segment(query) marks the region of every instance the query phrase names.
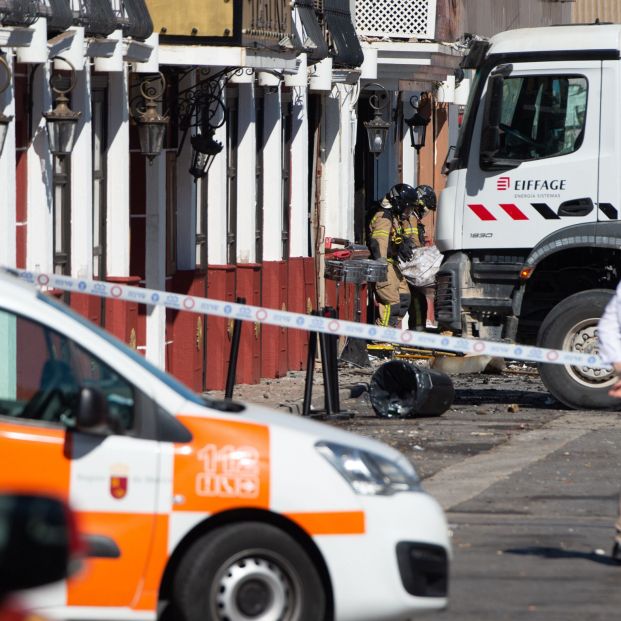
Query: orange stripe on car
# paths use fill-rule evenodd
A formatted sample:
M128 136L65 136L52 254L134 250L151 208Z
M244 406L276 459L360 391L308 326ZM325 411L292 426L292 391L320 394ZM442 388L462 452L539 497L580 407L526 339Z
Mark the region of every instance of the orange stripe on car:
M0 470L0 489L55 495L68 501L70 474L70 461L64 456L69 454L70 448L65 442L65 429L54 429L25 424L21 425L13 422L9 424L0 423L0 454L5 467Z
M301 527L311 535L356 535L365 533L365 516L363 511L343 511L339 512L318 512L286 513L285 515Z

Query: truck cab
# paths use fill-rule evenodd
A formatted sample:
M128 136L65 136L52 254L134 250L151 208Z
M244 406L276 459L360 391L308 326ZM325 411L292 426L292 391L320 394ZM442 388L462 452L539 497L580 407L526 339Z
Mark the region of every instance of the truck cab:
M621 176L617 173L621 147L619 112L621 25L593 24L511 30L487 40L474 40L462 66L476 70L456 149L446 168L448 178L438 206L437 245L445 257L437 277L436 316L441 327L475 338L511 341L594 354L598 348L596 324L619 279L621 260L621 224L619 217ZM615 403L606 393L614 380L611 370L544 364L539 367L544 384L556 398L570 407L585 408L613 407Z

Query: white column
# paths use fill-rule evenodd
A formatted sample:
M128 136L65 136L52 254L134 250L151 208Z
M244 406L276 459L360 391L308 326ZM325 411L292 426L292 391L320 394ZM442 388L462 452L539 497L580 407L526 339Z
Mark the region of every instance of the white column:
M0 156L0 266L14 267L16 259L16 167L15 118L9 123L3 150ZM15 117L15 105L13 84L9 76L2 73L0 77L0 81L9 80L9 84L5 91L0 94L0 112L9 117ZM13 62L11 54L7 54L6 59L13 74ZM5 71L5 67L0 67L0 72ZM25 110L19 113L26 115Z
M323 172L325 180L322 199L324 213L325 235L353 240L354 230L354 154L356 134L353 128L355 114L351 107L352 87L347 85L337 85L326 99L324 122L325 131L322 141L324 167Z
M306 87L294 87L292 98L292 115L291 174L290 257L308 256L309 236L309 178L310 174L308 152L309 145L308 134L308 95Z
M28 224L27 247L27 268L50 272L53 270L53 208L52 159L49 149L45 121L42 112L52 110L52 100L48 83L50 75L48 63L33 68L34 74L31 79L33 88L32 93L33 106L31 124L34 135L28 150L27 218Z
M76 140L71 156L71 187L70 191L71 201L71 265L72 275L87 278L92 278L92 237L93 233L92 218L93 213L92 154L91 78L88 63L84 70L76 72L76 84L72 92L71 106L74 111L82 111L78 124Z
M188 132L183 148L177 159L177 269L182 270L194 270L196 266L196 219L197 197L197 185L194 178L189 172L192 156L191 133ZM194 71L180 83L180 90L191 86L194 82Z
M214 138L224 145L222 152L217 155L211 165L208 175L208 254L208 263L216 265L222 265L227 263L227 247L226 243L227 229L227 184L226 129L224 125L216 130Z
M283 222L282 211L282 121L280 87L276 87L276 92L265 92L264 99L264 116L263 185L263 260L268 261L277 261L282 259L282 228Z
M415 188L417 184L417 164L418 162L416 150L411 146L411 142L408 125L404 124L404 136L402 146L402 159L403 165L402 182L410 185ZM418 96L421 94L408 91L402 93L403 107L403 113L405 118L409 118L415 113L415 109L410 104L410 98L414 95Z
M107 251L107 274L117 277L129 277L130 261L130 183L129 126L127 68L122 72L113 72L108 75L109 83L108 108L108 124L107 181L106 187L108 208L106 229Z
M238 107L238 135L237 168L237 224L236 237L237 259L238 263L256 263L256 172L256 127L254 95L254 84L241 83L237 86L239 90Z
M145 160L146 172L146 287L163 291L165 288L166 266L166 157L164 152L152 160L151 165ZM161 368L165 369L165 308L161 306L147 306L146 331L146 358Z

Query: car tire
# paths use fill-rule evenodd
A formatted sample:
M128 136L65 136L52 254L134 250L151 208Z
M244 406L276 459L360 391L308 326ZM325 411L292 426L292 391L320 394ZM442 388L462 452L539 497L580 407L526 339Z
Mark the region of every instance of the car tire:
M290 535L271 525L257 522L246 522L233 524L216 529L195 542L181 562L174 580L173 591L173 604L179 618L185 621L255 621L259 619L277 619L285 621L315 621L326 618L326 597L319 574L306 552Z
M540 347L575 351L581 353L598 354L597 324L614 291L603 289L594 289L573 294L556 305L546 317L540 328L537 341ZM538 367L542 381L551 394L560 402L573 409L621 409L621 400L609 396L608 392L615 379L613 374L604 370L560 364L539 363Z

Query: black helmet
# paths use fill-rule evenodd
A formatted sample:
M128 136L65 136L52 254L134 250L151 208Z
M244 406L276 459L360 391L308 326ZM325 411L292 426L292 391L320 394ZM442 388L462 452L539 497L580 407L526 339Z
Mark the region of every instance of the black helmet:
M415 202L417 211L421 213L421 218L427 210L435 211L437 202L435 193L429 185L418 185L415 190L416 197Z
M386 197L390 203L394 211L399 215L403 213L405 209L416 206L417 198L416 190L411 185L401 183L393 186L389 191Z

